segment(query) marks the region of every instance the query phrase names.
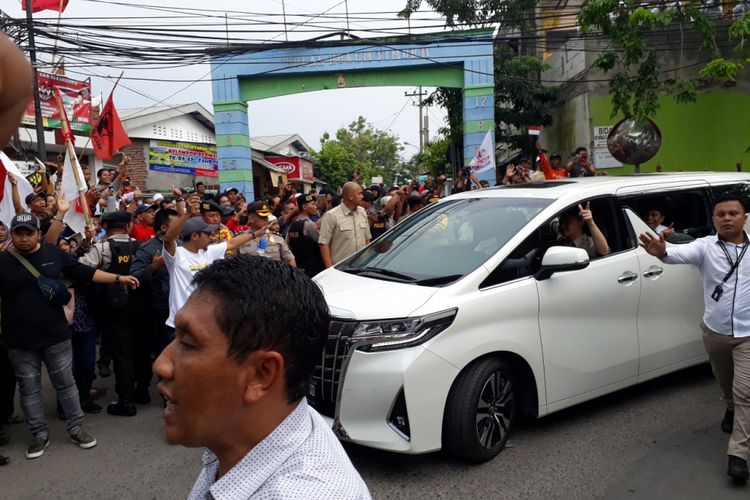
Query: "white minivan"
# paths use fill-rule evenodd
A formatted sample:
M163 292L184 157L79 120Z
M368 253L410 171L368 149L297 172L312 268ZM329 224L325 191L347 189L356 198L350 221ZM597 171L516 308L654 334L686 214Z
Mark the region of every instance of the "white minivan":
M308 387L307 400L329 421L339 438L367 446L404 453L423 453L442 449L471 462L488 461L503 449L517 415L525 414L537 417L706 360L699 325L703 311L702 288L697 270L689 265L665 265L638 246L638 234L652 230L644 222L644 213L657 207L676 231L667 240L679 244L711 234L710 200L722 193L750 194L750 174L703 173L573 179L485 189L450 196L412 215L358 253L314 278L324 292L332 317L327 347ZM584 249L560 245L557 229L559 214L587 202L612 251L606 256L591 258Z

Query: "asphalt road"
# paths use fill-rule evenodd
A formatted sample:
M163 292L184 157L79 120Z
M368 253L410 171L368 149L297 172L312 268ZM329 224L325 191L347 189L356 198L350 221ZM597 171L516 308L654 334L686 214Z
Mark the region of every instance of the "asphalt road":
M506 449L491 462L476 467L460 463L440 453L418 456L396 455L352 445L345 446L375 499L434 498L639 498L748 498L750 487L734 487L725 476L727 435L718 430L723 408L717 387L705 365L653 381L535 421L520 422ZM12 456L12 463L0 469L0 499L79 499L83 498L184 499L200 469L200 450L166 446L161 433L161 407L156 401L132 418L113 417L104 414L87 417L86 428L98 438L98 447L84 451L67 442L64 424L54 417L54 399L48 388L46 394L52 442L43 458L27 461L22 454L29 436L25 424L7 427L13 441L0 452ZM111 386L111 378L97 380L96 386Z

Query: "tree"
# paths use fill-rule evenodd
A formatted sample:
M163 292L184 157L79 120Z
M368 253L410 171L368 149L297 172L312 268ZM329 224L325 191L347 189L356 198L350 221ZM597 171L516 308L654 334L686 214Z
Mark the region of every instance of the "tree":
M697 81L689 79L664 82L659 79L660 66L658 60L659 47L649 44L649 36L669 26L692 27L702 38L702 50L708 53L710 59L698 73L702 80L733 81L749 60L745 42L750 36L750 13L746 13L729 27L728 38L737 44L732 54L723 55L717 38L713 18L721 17L722 13L711 8L719 8L718 4L711 7L701 1L689 0L680 3L680 8L652 9L643 7L641 2L634 0L590 0L582 9L579 22L584 33L599 32L610 43L594 62L594 66L605 73L614 73L609 87L613 105L612 117L621 112L625 118L643 119L654 115L659 108L659 94L666 93L671 95L679 102L693 102L697 96Z
M423 152L415 154L411 162L413 166L410 171L412 174L429 172L436 176L442 175L451 176L451 165L448 154L451 140L448 135L449 131L445 128L441 128L437 137L425 144Z
M523 37L495 40L494 59L495 136L497 145L506 145L511 149L528 149L529 143L526 127L530 125L550 125L552 121L552 105L556 102L559 91L558 87L545 86L540 83L538 76L547 66L534 55L536 47L523 45ZM508 30L517 30L523 34L533 29L537 0L482 0L477 2L461 0L424 0L431 8L446 18L446 25L450 28L463 27L480 28L499 25ZM462 146L463 133L462 118L462 89L441 88L427 101L446 107L449 123L451 141ZM422 5L422 0L407 0L406 8L399 15L407 18Z
M372 176L383 176L384 182L389 183L393 181L394 173L400 169L401 161L398 154L403 148L400 144L397 137L385 131L377 129L361 116L345 128L340 128L332 139L327 131L322 135L320 152L313 152L316 176L335 188L339 187L352 178L354 171L358 169L362 174L363 183L368 183Z

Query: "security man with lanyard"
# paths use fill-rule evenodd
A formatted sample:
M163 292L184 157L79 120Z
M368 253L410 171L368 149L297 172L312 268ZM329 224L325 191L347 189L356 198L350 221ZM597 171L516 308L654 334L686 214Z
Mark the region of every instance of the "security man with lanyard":
M138 394L136 386L136 361L137 351L145 350L148 356L148 345L138 347L131 330L132 321L129 295L127 288L116 283L112 285L103 285L98 295L101 299L97 305L98 316L97 320L105 349L113 360L115 379L115 389L119 400L108 405L107 412L113 415L124 416L134 416L137 412L134 402L139 401L145 403L148 398L148 393ZM93 245L89 251L79 259L79 262L117 275L129 275L130 267L139 243L129 236L132 225L132 214L128 212L109 212L102 217L101 224L106 230L105 238ZM149 389L146 381L145 390Z
M315 223L310 218L317 214L317 198L311 195L300 195L297 199L300 213L291 224L288 231L286 241L296 260L298 267L308 276L312 278L320 272L325 269L318 244L319 233Z
M731 433L728 448L728 475L738 482L745 482L748 478L747 460L750 450L750 259L745 258L750 240L743 228L747 221L745 201L737 195L727 194L714 198L711 218L718 234L698 239L688 244L667 247L663 234L644 233L640 237L644 250L668 264L692 264L698 267L703 281L704 301L705 306L702 324L704 346L709 356L713 372L722 389L727 406L721 427L724 432Z
M237 253L250 255L261 256L272 260L285 262L293 267L297 267L295 257L284 240L280 235L270 232L258 238L254 238L238 248ZM269 219L271 212L269 205L263 201L255 201L247 206L248 216L248 224L252 232L260 231L269 225ZM271 229L275 230L279 227L275 224L271 224Z

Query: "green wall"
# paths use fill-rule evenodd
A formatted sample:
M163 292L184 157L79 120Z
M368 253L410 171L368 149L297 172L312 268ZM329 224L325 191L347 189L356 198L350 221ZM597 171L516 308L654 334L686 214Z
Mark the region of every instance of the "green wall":
M679 104L671 97L662 96L660 110L653 119L662 132L662 147L652 160L641 166L641 172L654 172L656 164L660 162L665 172L682 170L689 171L701 171L705 169L716 171L734 171L736 162L743 161L743 171L750 171L750 96L728 90L715 90L705 93L700 93L695 103ZM614 125L621 117L611 118L611 98L593 98L589 99L591 126ZM605 169L611 175L634 173L633 166Z
M343 81L335 72L276 76L247 77L240 80L240 92L243 100L248 101L293 94L329 89L389 86L414 86L449 87L462 88L464 84L464 71L462 67L454 66L426 66L400 69L388 68L384 70L342 72Z

